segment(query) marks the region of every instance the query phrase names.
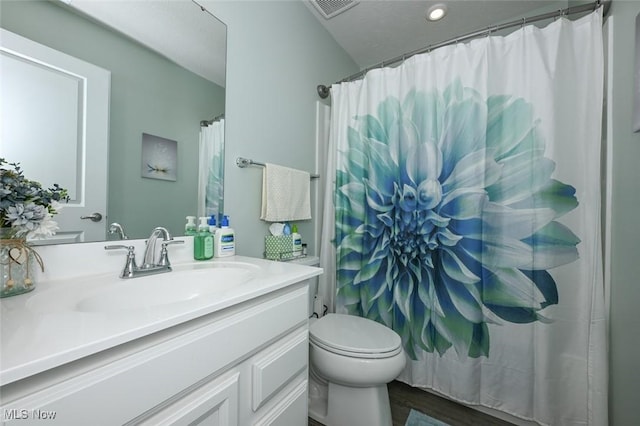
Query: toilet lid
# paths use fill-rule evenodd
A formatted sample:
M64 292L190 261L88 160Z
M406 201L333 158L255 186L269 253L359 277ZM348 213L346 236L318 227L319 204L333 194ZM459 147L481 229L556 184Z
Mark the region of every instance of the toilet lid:
M310 327L310 341L334 353L343 353L348 356L365 357L389 357L398 354L401 350L401 339L399 335L389 328L372 320L360 317L340 314L329 314L312 323Z

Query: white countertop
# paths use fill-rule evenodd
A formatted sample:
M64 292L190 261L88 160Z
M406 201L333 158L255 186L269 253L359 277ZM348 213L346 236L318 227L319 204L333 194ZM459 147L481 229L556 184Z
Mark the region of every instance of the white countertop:
M100 273L89 275L55 277L56 271L41 277L35 290L26 294L0 300L0 385L5 385L61 365L204 315L212 313L286 287L322 273L322 269L303 265L238 256L203 261L206 262L239 262L252 265L255 272L250 280L238 286L213 295L178 303L109 312L81 312L67 307L60 295L73 295L85 288L88 281L119 279L120 268L105 272L99 268L85 267L84 272L92 269ZM75 244L74 253L60 253L54 249L38 248L47 263L46 254L52 259L72 258L74 262L83 261L77 258L78 252L91 247L95 257L105 244L90 243L85 245ZM160 275L167 276L173 274L183 280L185 276L176 272L188 270L201 262L195 262L189 258L191 241L187 241L186 247L177 255L178 261L172 260L175 271ZM110 261L110 265L124 263L124 253L120 253L120 262ZM132 284L144 277L125 280ZM65 270L58 265L54 269Z

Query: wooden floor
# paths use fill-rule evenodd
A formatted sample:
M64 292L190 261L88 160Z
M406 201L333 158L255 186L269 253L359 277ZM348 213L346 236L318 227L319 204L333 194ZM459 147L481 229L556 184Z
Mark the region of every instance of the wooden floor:
M391 406L393 426L403 426L405 423L411 409L417 410L452 426L510 426L511 423L495 418L449 400L410 386L398 381L394 381L388 384L389 395ZM321 424L309 418L309 426L322 426Z

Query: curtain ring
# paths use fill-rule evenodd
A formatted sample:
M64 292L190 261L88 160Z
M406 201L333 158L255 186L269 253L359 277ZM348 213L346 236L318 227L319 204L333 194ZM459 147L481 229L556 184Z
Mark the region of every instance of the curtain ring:
M522 28L524 28L526 24L526 17L523 17L522 20Z

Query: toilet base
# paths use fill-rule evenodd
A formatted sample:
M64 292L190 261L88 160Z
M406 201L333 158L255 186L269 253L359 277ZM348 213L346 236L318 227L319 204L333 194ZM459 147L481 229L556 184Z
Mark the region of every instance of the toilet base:
M370 387L351 387L330 383L324 385L312 379L310 385L315 387L315 393L310 390L309 409L309 417L327 426L392 426L392 420L388 392L386 384Z
M309 372L308 405L308 415L313 419L324 424L327 416L328 385L324 380L319 378L310 367Z

